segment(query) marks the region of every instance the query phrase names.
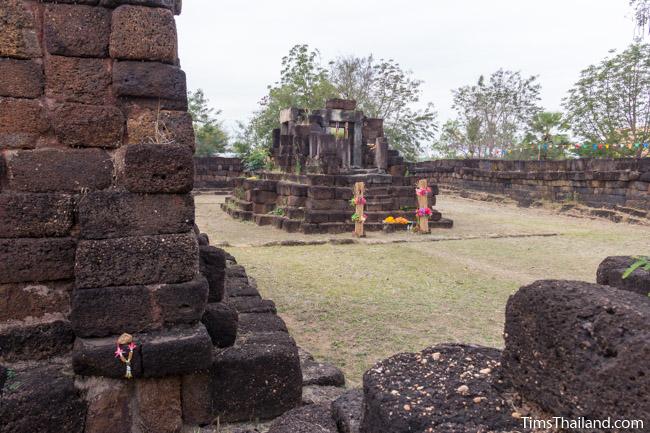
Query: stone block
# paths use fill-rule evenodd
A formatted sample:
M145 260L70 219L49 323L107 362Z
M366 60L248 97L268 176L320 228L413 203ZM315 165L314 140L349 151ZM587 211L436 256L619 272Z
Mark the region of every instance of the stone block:
M112 106L96 106L77 104L63 104L55 108L52 114L52 124L56 136L60 143L73 147L91 147L118 148L122 143L122 138L124 131L124 117L120 110Z
M0 394L0 433L19 433L28 432L51 433L84 433L84 422L86 418L87 407L81 391L77 390L75 386L75 378L66 371L68 366L60 363L44 363L26 366L10 370L11 374Z
M109 154L102 150L96 149L76 150L44 149L29 151L19 151L8 157L9 185L11 189L28 192L66 192L77 193L81 191L105 189L111 185L113 178L113 163Z
M181 396L183 421L186 425L203 426L211 424L215 418L212 416L212 405L210 399L210 378L207 372L182 376Z
M185 74L179 67L162 63L153 62L121 61L113 64L113 89L118 96L153 98L157 98L181 101L187 101L186 79Z
M37 19L35 15L35 10L31 9L28 4L21 0L0 0L0 23L2 23L2 32L0 32L0 57L7 57L21 59L27 59L41 57L41 51L37 31Z
M119 7L113 12L110 39L110 54L112 58L127 60L139 60L158 61L173 64L177 63L177 38L175 22L172 12L166 9L125 5Z
M271 419L301 404L302 379L297 348L284 342L276 343L269 341L265 343L257 342L246 343L225 349L217 349L210 373L210 385L213 414L215 418L219 416L222 421L244 421L252 419Z
M259 298L261 297L257 288L255 284L250 280L246 277L236 277L238 278L227 277L225 284L225 294L227 298L240 297L254 297Z
M19 239L0 239L0 283L14 283L36 281L51 281L74 278L75 240L68 238L46 238L34 239L23 238Z
M650 300L636 294L611 287L573 281L539 281L522 288L510 298L506 309L505 346L502 358L504 382L547 413L574 419L584 417L589 419L650 419L650 406L644 396L650 395L650 376L642 366L646 365L650 351Z
M288 332L286 325L280 317L272 313L245 313L243 314L239 314L239 318L238 333L242 334L249 333L274 332Z
M80 240L77 250L75 269L76 284L78 288L91 288L169 283L179 283L193 280L198 272L198 244L193 233L175 235L143 236L104 240Z
M301 367L303 376L303 386L330 386L341 387L345 386L345 378L343 372L338 368L330 364L313 361L307 361L302 363Z
M221 249L210 246L199 246L200 266L200 273L207 279L210 289L209 302L219 302L224 298L225 284L225 273L226 265L225 252Z
M0 150L5 149L34 148L40 135L45 133L48 129L49 125L42 106L40 102L35 100L8 98L0 98Z
M76 335L83 338L92 337L103 337L127 332L132 334L156 328L154 313L154 304L151 291L145 286L133 286L129 287L115 287L95 289L75 290L72 299L72 310L70 318Z
M46 315L58 313L67 315L70 309L70 293L72 289L72 283L23 283L21 284L6 284L0 285L0 322L14 320L23 320L29 318L40 318Z
M309 433L313 432L326 433L338 433L338 429L336 424L331 415L330 405L326 404L313 404L307 406L296 408L287 412L275 420L274 420L267 433Z
M497 369L499 365L500 351L492 348L452 344L430 347L419 353L402 353L380 362L363 375L364 409L360 432L438 432L475 433L479 431L492 432L510 432L520 430L521 420L513 417L509 401L495 389L498 379ZM480 403L474 402L475 398L480 398Z
M45 8L43 23L43 32L44 44L50 54L72 57L108 57L108 42L110 33L111 19L110 11L105 8L80 5L48 4Z
M133 5L146 6L158 8L167 8L173 12L177 15L181 13L182 5L182 0L99 0L101 5L107 7L116 7L120 5Z
M29 98L38 98L43 94L44 86L44 79L42 65L30 60L20 60L4 58L0 58L0 75L2 79L0 82L0 97Z
M146 379L137 381L135 386L136 392L136 400L138 409L139 423L143 431L147 432L166 433L180 433L183 427L181 397L181 379L177 377L160 379Z
M130 433L133 416L130 406L131 400L132 389L126 381L120 381L111 379L97 378L76 378L77 386L83 390L87 390L86 399L88 403L88 411L86 416L84 433L104 433L110 431L114 433Z
M74 205L72 196L68 195L48 193L42 194L18 193L5 193L0 195L0 238L62 237L68 235L73 224L74 214Z
M275 304L272 300L265 300L255 297L230 297L225 302L232 307L239 313L271 313L276 314L277 310Z
M341 110L352 111L356 109L357 102L355 100L337 99L330 99L326 101L326 109L334 109Z
M607 257L600 265L597 272L597 280L598 284L611 286L623 290L634 292L647 297L650 292L650 272L640 268L636 270L625 279L622 278L627 269L636 262L636 258L626 256Z
M78 206L80 233L82 239L107 239L112 238L151 235L186 233L191 231L194 223L194 201L191 195L161 195L137 194L109 191L103 191L90 193L81 197Z
M40 360L67 355L72 347L75 337L70 323L59 314L39 320L31 319L25 322L13 322L0 326L0 360L6 362L17 362L31 360Z
M207 280L202 276L190 282L178 284L171 284L155 286L153 296L155 302L156 308L159 312L160 316L159 320L166 326L178 324L193 324L197 323L202 319L208 300L208 295L209 289Z
M72 355L72 366L75 374L83 376L99 376L117 379L124 379L126 370L125 366L119 359L115 357L116 343L117 337L109 337L107 338L78 338L74 341L74 345ZM131 364L133 378L140 378L143 376L142 369L141 338L136 334L134 338L139 347L135 349Z
M210 367L212 360L212 343L204 325L200 324L193 327L176 327L171 330L148 334L144 338L142 348L144 377L163 377L177 375L191 374L206 370Z
M343 394L331 403L332 417L336 423L340 433L359 433L361 421L363 414L363 391L359 389L351 389Z
M335 199L336 195L336 188L332 187L318 186L311 186L308 190L308 197L312 199L320 200L324 200Z
M202 324L194 326L179 326L166 330L134 335L134 340L139 347L135 350L132 362L133 378L177 376L194 373L209 369L212 358L212 345L208 334ZM125 372L125 365L115 358L116 336L106 338L77 338L73 351L73 366L75 373L84 376L100 376L119 379L123 379Z
M191 150L183 146L176 145L140 144L138 145L129 145L124 153L123 183L130 192L149 193L187 193L192 190L194 179L194 164Z
M127 120L128 144L137 144L157 142L161 141L166 143L182 145L194 150L195 146L195 136L191 117L189 113L182 111L178 111L162 110L158 111L150 110L135 111L130 113Z
M221 347L231 347L235 342L237 335L238 314L236 310L227 304L219 303L213 303L207 305L202 321L205 326L214 346Z
M88 104L101 105L111 102L110 93L111 75L107 62L103 59L54 56L49 56L45 62L45 73L46 81L45 92L46 96L60 102L75 102Z

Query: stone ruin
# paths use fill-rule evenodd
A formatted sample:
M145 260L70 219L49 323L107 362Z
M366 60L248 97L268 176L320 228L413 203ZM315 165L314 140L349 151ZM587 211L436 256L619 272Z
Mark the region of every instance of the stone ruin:
M303 368L313 376L315 360L300 359L297 347L271 301L262 299L253 280L223 250L212 247L194 225L193 178L194 135L187 105L185 73L179 67L175 18L181 8L181 0L105 0L59 1L0 0L0 297L0 432L179 433L183 427L272 418L301 404ZM342 386L342 375L332 383Z
M256 172L255 176L236 179L233 196L227 197L222 207L231 217L254 222L259 225L271 225L289 232L301 232L306 234L351 232L355 229L350 217L355 213L348 202L352 199L354 183L364 182L366 189L366 230L382 230L382 221L389 216L413 219L417 203L415 188L420 177L407 175L406 165L398 151L389 148L383 129L383 119L368 118L360 111L356 110L356 101L334 99L328 101L326 109L309 112L303 109L293 108L283 110L280 115L281 128L274 130L271 157L279 171ZM430 228L451 228L454 223L433 209L429 224ZM434 205L438 189L434 182L429 182L432 189L430 205Z

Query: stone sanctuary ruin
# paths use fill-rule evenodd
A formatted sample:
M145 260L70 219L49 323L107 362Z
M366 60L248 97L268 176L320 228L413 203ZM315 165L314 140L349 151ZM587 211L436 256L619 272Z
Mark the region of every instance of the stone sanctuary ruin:
M406 165L399 152L390 148L383 129L383 119L369 118L356 109L356 101L334 99L328 101L325 109L309 112L298 108L289 108L280 113L281 128L273 131L272 161L281 172L256 172L254 177L236 179L233 197L227 197L222 207L230 215L236 218L252 221L259 225L272 225L290 232L317 233L339 233L355 230L351 220L354 210L349 203L353 196L354 185L362 181L365 185L366 213L367 217L366 230L380 230L387 216L413 218L417 203L415 188L419 178L407 175ZM454 222L444 218L436 210L429 218L429 227L450 228ZM437 185L430 182L432 206L438 193Z
M0 433L162 433L201 432L254 433L258 427L223 423L269 421L268 433L461 433L522 431L524 417L564 416L570 418L643 420L650 427L650 273L639 268L628 279L621 276L633 260L622 256L605 260L598 271L598 285L569 281L540 281L521 289L507 304L504 350L462 345L439 345L414 354L400 354L379 363L365 374L363 390L344 391L344 376L334 367L321 364L297 348L272 301L262 299L253 280L232 256L213 246L194 224L193 181L194 136L187 108L185 76L179 65L174 14L180 13L181 0L0 0ZM369 215L396 211L413 197L414 179L403 176L400 159L380 146L381 128L354 111L350 102L339 101L298 125L299 111L287 112L274 157L287 170L298 161L310 174L268 173L240 184L251 219L277 208L305 214L298 227L288 215L281 222L305 231L336 230L348 217L340 202L351 198L351 181L367 183ZM375 154L366 144L375 141ZM344 132L327 133L332 126Z

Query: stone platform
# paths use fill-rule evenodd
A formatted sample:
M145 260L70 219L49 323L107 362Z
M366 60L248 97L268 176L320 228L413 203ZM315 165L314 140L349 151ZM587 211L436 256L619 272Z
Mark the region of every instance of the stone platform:
M415 186L419 178L411 176L395 176L374 172L370 170L359 170L347 174L329 175L315 174L297 175L281 173L261 172L254 177L237 179L233 195L227 197L222 209L234 218L251 221L261 226L271 225L289 232L301 232L307 234L353 232L354 224L351 219L355 209L349 204L353 196L353 187L356 182L364 182L366 186L366 214L368 218L364 228L369 231L383 230L382 221L389 216L398 217L414 220L417 203L415 192ZM444 217L434 209L429 224L431 228L451 228L454 223ZM435 198L438 193L438 188L434 183L431 187L430 205L435 205Z

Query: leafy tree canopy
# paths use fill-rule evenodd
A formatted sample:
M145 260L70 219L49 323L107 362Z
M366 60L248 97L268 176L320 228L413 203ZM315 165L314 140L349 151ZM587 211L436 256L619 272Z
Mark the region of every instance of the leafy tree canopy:
M209 101L206 97L202 89L188 92L188 111L192 118L196 141L196 154L199 156L208 156L223 152L227 149L229 137L217 117L222 113L209 107Z
M631 144L633 148L621 147L619 156L634 154L641 155L643 147L633 147L638 143L644 143L650 140L650 44L634 44L621 53L611 52L611 56L596 65L592 65L581 72L580 79L569 92L564 104L573 131L589 143L626 145Z

